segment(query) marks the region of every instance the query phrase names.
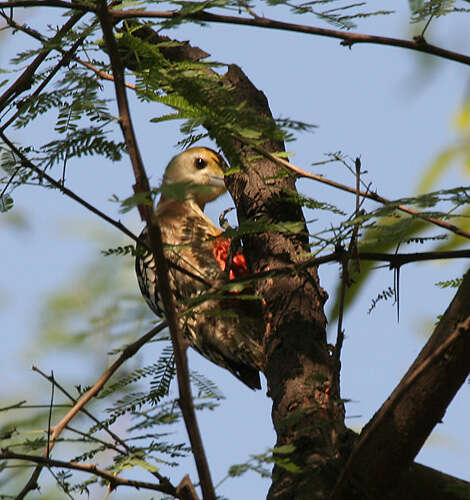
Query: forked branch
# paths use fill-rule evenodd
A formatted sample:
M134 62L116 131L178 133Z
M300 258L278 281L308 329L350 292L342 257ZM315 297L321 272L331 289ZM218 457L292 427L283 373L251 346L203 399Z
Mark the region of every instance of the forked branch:
M428 342L394 391L373 418L364 428L341 474L330 500L342 500L351 488L358 488L365 497L380 498L380 492L391 491L399 485L400 477L406 472L432 430L442 418L449 404L470 373L470 269L466 274L452 302L446 311Z

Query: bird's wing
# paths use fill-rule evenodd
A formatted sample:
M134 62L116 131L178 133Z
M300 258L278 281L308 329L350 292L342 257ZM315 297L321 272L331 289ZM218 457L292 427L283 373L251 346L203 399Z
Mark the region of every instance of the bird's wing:
M207 358L230 371L251 388L259 388L259 377L258 370L263 368L263 359L262 338L265 326L259 301L247 301L233 293L217 291L217 285L226 282L227 277L224 271L230 240L215 236L220 234L220 230L213 225L210 220L197 214L190 213L175 220L169 217L162 217L160 221L165 248L165 252L169 265L169 274L170 286L174 294L176 309L180 316L180 325L194 348ZM142 293L151 309L160 317L164 314L158 288L155 261L149 251L136 258L136 272ZM231 272L231 278L248 271L244 256L239 252L234 256ZM141 234L146 239L146 230Z

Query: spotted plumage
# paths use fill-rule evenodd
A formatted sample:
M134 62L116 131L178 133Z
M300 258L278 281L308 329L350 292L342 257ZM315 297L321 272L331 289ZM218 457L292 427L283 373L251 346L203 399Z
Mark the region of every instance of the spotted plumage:
M155 212L165 245L165 254L169 264L169 279L181 328L193 347L209 360L227 369L252 389L260 388L259 371L263 366L262 337L265 328L259 300L241 300L236 292L217 292L217 287L236 277L249 272L244 256L238 251L233 257L230 270L225 270L231 240L220 236L221 232L203 212L205 204L215 199L226 191L223 179L224 160L217 153L207 148L196 147L189 149L173 158L165 170L162 184L188 183L184 199L162 195ZM141 292L152 311L159 316L164 316L163 306L159 297L155 262L151 253L147 251L136 257L136 272ZM210 288L211 298L200 299ZM147 238L145 229L141 236Z

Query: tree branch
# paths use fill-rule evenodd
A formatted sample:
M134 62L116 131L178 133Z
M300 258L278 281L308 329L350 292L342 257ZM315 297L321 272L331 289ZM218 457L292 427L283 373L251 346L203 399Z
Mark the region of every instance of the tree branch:
M45 79L41 81L41 82L29 98L30 99L40 94L43 90L62 67L68 65L78 47L83 43L86 38L86 35L81 35L73 44L69 50L65 51L57 47L56 50L63 54L60 60L49 73ZM22 31L46 44L47 40L38 33L19 25L2 12L0 14L8 25ZM24 101L22 104L10 118L0 127L0 131L3 131L10 126L22 111ZM30 70L34 73L33 68Z
M115 23L122 19L141 18L179 19L184 18L202 21L237 25L241 25L289 31L338 39L342 40L341 44L349 48L355 44L375 44L405 48L411 50L436 56L455 61L470 66L470 56L450 51L427 43L422 37L412 41L386 37L356 33L283 22L263 17L245 18L241 17L220 15L202 11L194 14L184 15L177 11L171 11L145 12L133 10L121 11L116 10L111 13Z
M31 87L33 78L36 71L52 50L54 45L58 43L67 32L83 17L84 13L79 13L71 16L68 21L64 24L54 37L49 40L50 46L42 51L7 90L0 96L0 112L9 103L12 98L14 99ZM7 2L4 7L13 5Z
M153 216L153 208L148 205L139 205L140 216L146 223L154 259L158 264L156 272L159 285L159 291L163 304L171 335L175 358L180 399L179 401L197 468L204 500L215 500L215 493L206 456L198 426L192 398L186 352L187 344L178 326L172 295L168 279L168 266L164 253L161 231L157 220ZM116 97L119 110L121 128L130 156L136 182L134 189L136 193L150 193L150 188L138 147L130 115L125 86L124 70L113 31L112 21L105 0L100 0L98 8L98 14L113 73Z
M132 357L148 342L156 335L168 326L167 321L162 321L155 327L136 341L126 346L117 360L113 362L111 366L107 369L94 385L85 393L55 428L63 429L65 425L69 423L73 416L79 411L81 411L87 402L98 394L111 377L126 361Z
M411 466L403 475L395 494L395 499L406 500L468 500L470 497L470 483L432 468L415 462Z
M258 152L268 157L273 161L285 167L293 172L299 177L309 178L347 192L357 195L356 189L326 178L316 174L311 173L287 161L282 158L278 157L258 146L251 146ZM460 236L470 239L470 233L454 225L439 219L428 216L408 207L403 205L397 205L397 209L403 212L450 231ZM363 197L385 205L393 203L393 201L379 195L375 192L363 191L359 191L359 195ZM243 139L239 139L244 142L248 142Z
M463 249L465 250L443 251L420 252L412 253L402 253L392 254L372 252L358 252L358 258L362 260L383 261L389 262L391 270L399 268L403 265L414 262L438 260L445 259L470 258L470 249Z
M470 258L470 249L466 250L444 251L413 253L402 253L392 254L373 252L358 252L354 257L360 260L381 261L390 263L390 269L396 269L408 263L446 259ZM273 279L301 271L312 266L319 266L327 263L336 262L342 262L343 253L340 249L326 255L311 258L293 266L278 267L277 269L248 274L230 281L233 283L249 283L255 280L269 279Z
M16 0L11 2L0 2L0 8L12 9L15 8L42 7L55 7L69 9L78 11L82 11L84 13L90 12L94 12L96 10L90 5L84 5L77 2L69 2L58 0Z
M380 493L389 492L393 498L393 489L398 486L400 478L407 470L436 424L441 421L447 407L470 372L470 269L466 274L452 302L446 311L428 342L392 394L364 429L342 472L330 500L339 500L345 498L352 489L360 492L361 498L380 498Z
M183 498L176 494L176 489L165 484L159 484L123 478L118 476L111 472L99 468L94 464L83 464L53 459L42 456L29 455L16 453L6 449L2 449L0 453L0 459L11 460L18 460L36 463L41 469L45 466L86 472L101 477L107 481L111 490L113 490L119 486L127 486L132 487L138 490L141 489L159 491L176 497Z
M66 426L75 416L80 411L82 411L87 402L98 394L108 380L123 363L132 356L153 337L167 326L167 322L163 322L132 344L126 347L119 358L108 368L100 378L74 405L61 420L58 424L54 426L50 435L45 449L43 453L45 459L54 446L55 442ZM38 466L36 467L27 483L19 494L17 495L16 500L20 500L24 499L27 493L37 488L37 481L44 465L38 462ZM48 376L43 374L48 380ZM36 369L40 374L40 371Z
M22 166L24 166L35 172L39 178L45 179L51 185L58 189L64 194L78 203L122 232L137 243L141 244L145 246L145 242L141 242L139 238L120 222L113 219L66 187L62 183L57 181L31 162L8 138L0 128L0 137L10 149L21 161Z

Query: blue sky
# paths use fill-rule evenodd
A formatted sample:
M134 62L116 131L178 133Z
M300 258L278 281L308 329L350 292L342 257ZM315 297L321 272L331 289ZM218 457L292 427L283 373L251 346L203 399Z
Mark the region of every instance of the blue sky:
M274 115L310 122L319 126L315 133L302 135L288 146L293 162L308 169L312 163L324 159L324 154L340 150L353 158L359 155L377 192L391 199L411 195L431 159L454 138L450 119L462 103L469 83L468 69L457 63L419 55L399 48L360 45L347 49L336 40L268 30L212 25L207 29L186 25L167 34L200 46L216 60L240 65L256 86L265 92ZM41 307L49 293L61 287L100 251L95 240L86 237L87 232L109 233L104 224L72 201L56 193L27 186L15 193L16 209L29 219L27 230L13 229L0 219L2 250L2 271L0 275L0 322L7 352L0 390L3 401L15 401L19 394L48 393L46 384L29 370L34 363L57 373L83 375L84 365L69 352L65 357L60 351L39 357L27 346L34 343L41 320ZM358 431L382 404L420 350L436 316L444 311L454 293L434 286L436 282L461 275L465 269L464 261L449 263L420 263L403 268L401 275L400 323L390 302L379 304L371 315L366 314L373 296L394 283L391 271L378 268L357 302L345 315L346 339L343 352L342 395L352 401L347 405L348 425ZM191 352L190 365L215 380L227 398L217 411L200 415L201 428L215 482L222 478L231 464L244 462L250 454L261 453L275 444L271 426L269 401L263 393L247 390L228 374ZM469 480L470 435L468 431L469 385L464 385L418 457L419 462ZM137 232L141 226L136 213L118 215L116 205L108 201L113 192L122 198L131 194L132 176L127 159L115 165L96 158L86 158L69 163L67 181L72 189ZM177 123L153 124L148 121L163 109L137 103L131 95L133 114L144 161L153 184L157 186L167 161L177 152L174 145L181 137ZM464 17L451 16L436 21L429 31L433 43L470 54L470 42ZM358 31L400 37L410 36L406 2L402 2L398 15L361 22ZM249 473L241 479L227 481L219 491L229 498L262 498L270 484ZM354 208L354 198L310 181L298 181L299 191L335 204L350 213ZM44 142L54 123L48 118L27 129L9 133L21 144ZM330 264L320 268L321 285L330 293L331 306L338 273L338 265ZM317 19L294 17L284 11L261 7L257 14L319 26ZM353 186L353 178L339 167L311 168L315 171ZM0 56L3 66L18 48L21 34L10 40L3 36ZM456 168L442 181L441 188L468 183ZM232 202L227 195L208 208L213 219ZM43 24L53 22L38 10L27 19ZM195 477L190 459L174 476L176 482L187 469ZM97 376L101 366L93 361L84 366ZM156 353L151 347L142 355L144 363L152 360ZM117 232L112 247L125 241ZM114 493L114 498L125 498L126 491ZM335 323L328 327L334 343ZM138 285L129 280L132 294ZM105 355L108 346L99 345ZM102 83L111 92L111 83Z

